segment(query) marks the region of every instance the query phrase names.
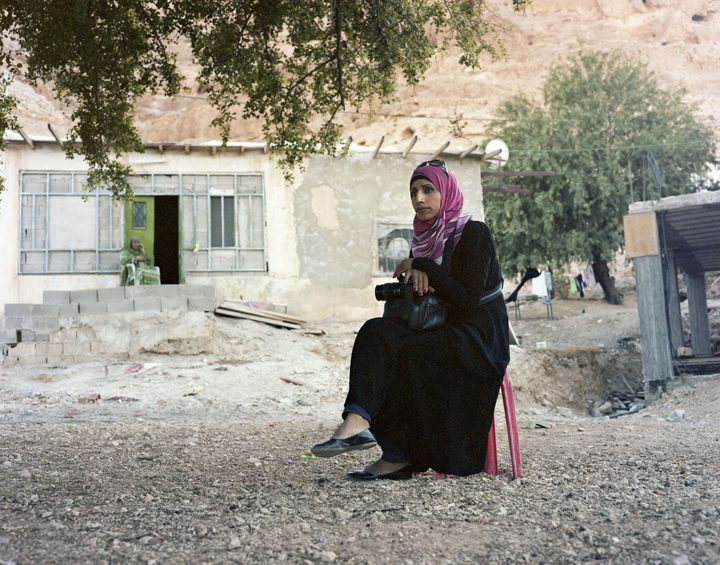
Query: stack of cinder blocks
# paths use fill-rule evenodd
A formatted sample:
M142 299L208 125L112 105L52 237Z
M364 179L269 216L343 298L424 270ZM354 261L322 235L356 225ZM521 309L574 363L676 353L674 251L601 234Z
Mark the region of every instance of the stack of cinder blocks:
M156 285L146 286L74 291L44 291L43 304L5 304L5 318L0 321L0 345L5 365L33 365L80 362L96 358L104 352L102 345L94 341L93 337L80 330L64 329L86 316L109 315L141 311L214 311L216 304L214 287L199 285ZM72 336L66 336L62 333L75 332Z

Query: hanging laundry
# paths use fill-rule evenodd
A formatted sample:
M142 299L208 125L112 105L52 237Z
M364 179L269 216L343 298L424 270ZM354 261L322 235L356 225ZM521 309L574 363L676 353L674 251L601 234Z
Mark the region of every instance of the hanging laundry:
M576 276L574 280L575 282L576 288L580 295L580 298L584 298L584 292L585 284L584 282L582 273L581 273Z
M546 278L542 270L537 278L532 279L531 288L531 293L539 297L544 297L548 295L548 289L546 283Z

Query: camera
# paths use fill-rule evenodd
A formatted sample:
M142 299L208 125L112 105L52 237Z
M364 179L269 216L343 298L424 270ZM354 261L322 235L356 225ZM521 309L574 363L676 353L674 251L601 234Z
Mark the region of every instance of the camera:
M407 283L401 283L387 283L375 286L374 293L375 291L375 297L377 301L386 301L392 299L400 299L404 298L408 299L412 299L413 295L413 287L411 282Z

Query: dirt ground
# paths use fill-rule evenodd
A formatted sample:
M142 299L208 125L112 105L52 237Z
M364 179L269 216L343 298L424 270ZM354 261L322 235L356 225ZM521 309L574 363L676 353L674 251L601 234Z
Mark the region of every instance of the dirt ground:
M685 379L650 407L620 418L591 418L586 410L587 400L600 399L610 390L632 390L641 384L637 313L632 295L623 306L610 306L596 300L556 300L551 321L543 304L523 304L520 319L510 318L523 347L513 347L511 369L516 395L524 471L522 480L511 476L501 408L497 409L500 477L481 475L434 482L428 472L409 481L362 484L346 480L345 473L378 457L377 450L322 460L308 455L309 447L328 437L337 423L345 392L349 354L358 324L324 321L294 332L248 321L212 317L212 347L197 355L144 353L136 357L61 368L0 368L0 563L327 563L650 563L679 565L720 562L720 442L720 380L712 377Z

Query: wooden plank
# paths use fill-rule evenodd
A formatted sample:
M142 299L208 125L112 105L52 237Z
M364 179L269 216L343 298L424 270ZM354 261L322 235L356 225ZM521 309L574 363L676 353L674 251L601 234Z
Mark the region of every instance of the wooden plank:
M709 328L709 321L707 309L707 300L705 284L705 276L703 272L698 274L686 274L685 277L687 289L687 295L690 326L690 334L692 351L694 356L711 354L712 351Z
M625 250L628 257L630 258L659 255L660 251L659 244L657 222L655 212L644 212L646 213L628 214L623 217L625 244Z
M226 299L220 306L222 308L243 312L255 315L264 316L298 324L302 324L306 323L306 320L287 314L256 308L248 305L242 302L230 299Z
M290 329L300 329L300 325L260 316L256 316L252 314L237 312L220 308L216 308L214 313L224 316L245 319L265 323L270 325L282 327Z
M663 283L662 268L662 262L659 254L633 258L636 278L636 297L639 315L642 359L646 399L650 401L658 398L666 388L666 384L672 377L673 373L669 331L666 315L665 295Z

